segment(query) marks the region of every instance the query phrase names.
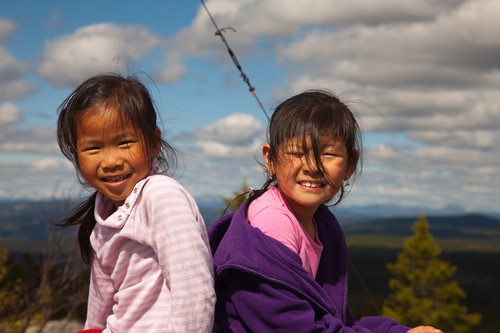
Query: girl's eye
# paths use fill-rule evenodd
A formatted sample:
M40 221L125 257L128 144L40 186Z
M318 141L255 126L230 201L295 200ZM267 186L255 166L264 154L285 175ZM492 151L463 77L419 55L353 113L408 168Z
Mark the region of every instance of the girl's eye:
M288 155L297 156L301 156L305 154L301 151L295 150L291 150L284 152Z
M84 149L82 150L85 151L90 151L88 152L92 151L96 151L99 150L99 147L95 146L91 146L93 147L87 147Z
M330 151L324 151L322 155L323 157L327 158L331 158L343 156L342 155L341 153L337 151L333 151L329 150Z
M131 145L132 141L123 141L119 143L119 146L124 146L128 147L130 143Z

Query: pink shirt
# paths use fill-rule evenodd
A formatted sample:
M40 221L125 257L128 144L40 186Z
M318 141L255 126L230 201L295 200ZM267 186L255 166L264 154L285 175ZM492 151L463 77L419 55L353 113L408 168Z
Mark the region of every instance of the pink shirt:
M323 247L316 233L316 238L317 242L310 237L293 213L290 207L277 188L273 186L262 195L251 203L248 210L248 218L251 225L258 228L265 234L278 240L298 254L302 261L303 268L315 279Z
M111 201L99 193L96 200L95 217L97 222L90 238L95 254L91 269L91 280L89 294L87 320L84 328L101 328L106 332L211 332L215 300L212 259L207 237L206 228L195 201L181 185L171 178L163 175L153 175L139 182L123 205L115 211Z

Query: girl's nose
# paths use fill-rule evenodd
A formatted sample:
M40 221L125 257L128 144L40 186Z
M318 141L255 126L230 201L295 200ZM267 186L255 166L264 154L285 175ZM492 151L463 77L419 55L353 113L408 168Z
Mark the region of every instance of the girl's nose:
M304 173L311 174L309 175L314 175L318 173L319 171L318 167L315 162L315 159L312 153L311 152L310 156L306 156L306 155L302 157L302 165Z
M111 150L106 151L103 158L101 165L102 169L113 170L122 167L124 162L119 153L114 149L109 149Z

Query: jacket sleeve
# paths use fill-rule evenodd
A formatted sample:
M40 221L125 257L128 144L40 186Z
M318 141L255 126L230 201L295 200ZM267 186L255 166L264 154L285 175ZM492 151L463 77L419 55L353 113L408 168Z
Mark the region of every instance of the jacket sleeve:
M372 316L362 317L358 322L348 307L346 320L348 326L355 327L362 327L369 328L373 332L401 333L406 333L410 328L399 324L397 321L391 318L383 317L378 317Z
M348 326L333 314L322 308L318 305L301 296L300 292L296 291L280 283L269 282L251 274L236 270L230 270L215 283L218 291L214 332L305 332L360 333L400 333L407 332L408 328L401 326L394 320L382 317L372 320L352 321L353 326Z

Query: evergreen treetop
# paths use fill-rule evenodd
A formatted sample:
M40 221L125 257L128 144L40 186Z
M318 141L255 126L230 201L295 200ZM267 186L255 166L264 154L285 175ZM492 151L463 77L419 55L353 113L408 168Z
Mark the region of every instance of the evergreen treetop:
M469 313L466 307L458 303L467 296L453 278L456 268L448 262L438 259L442 251L429 231L429 225L425 216L421 214L413 227L414 235L406 239L403 250L398 254L397 261L386 265L393 276L389 281L390 294L384 302L383 315L397 320L402 324L412 327L423 325L430 325L440 329L445 332L465 333L470 331L470 328L480 323L481 315L477 313Z

